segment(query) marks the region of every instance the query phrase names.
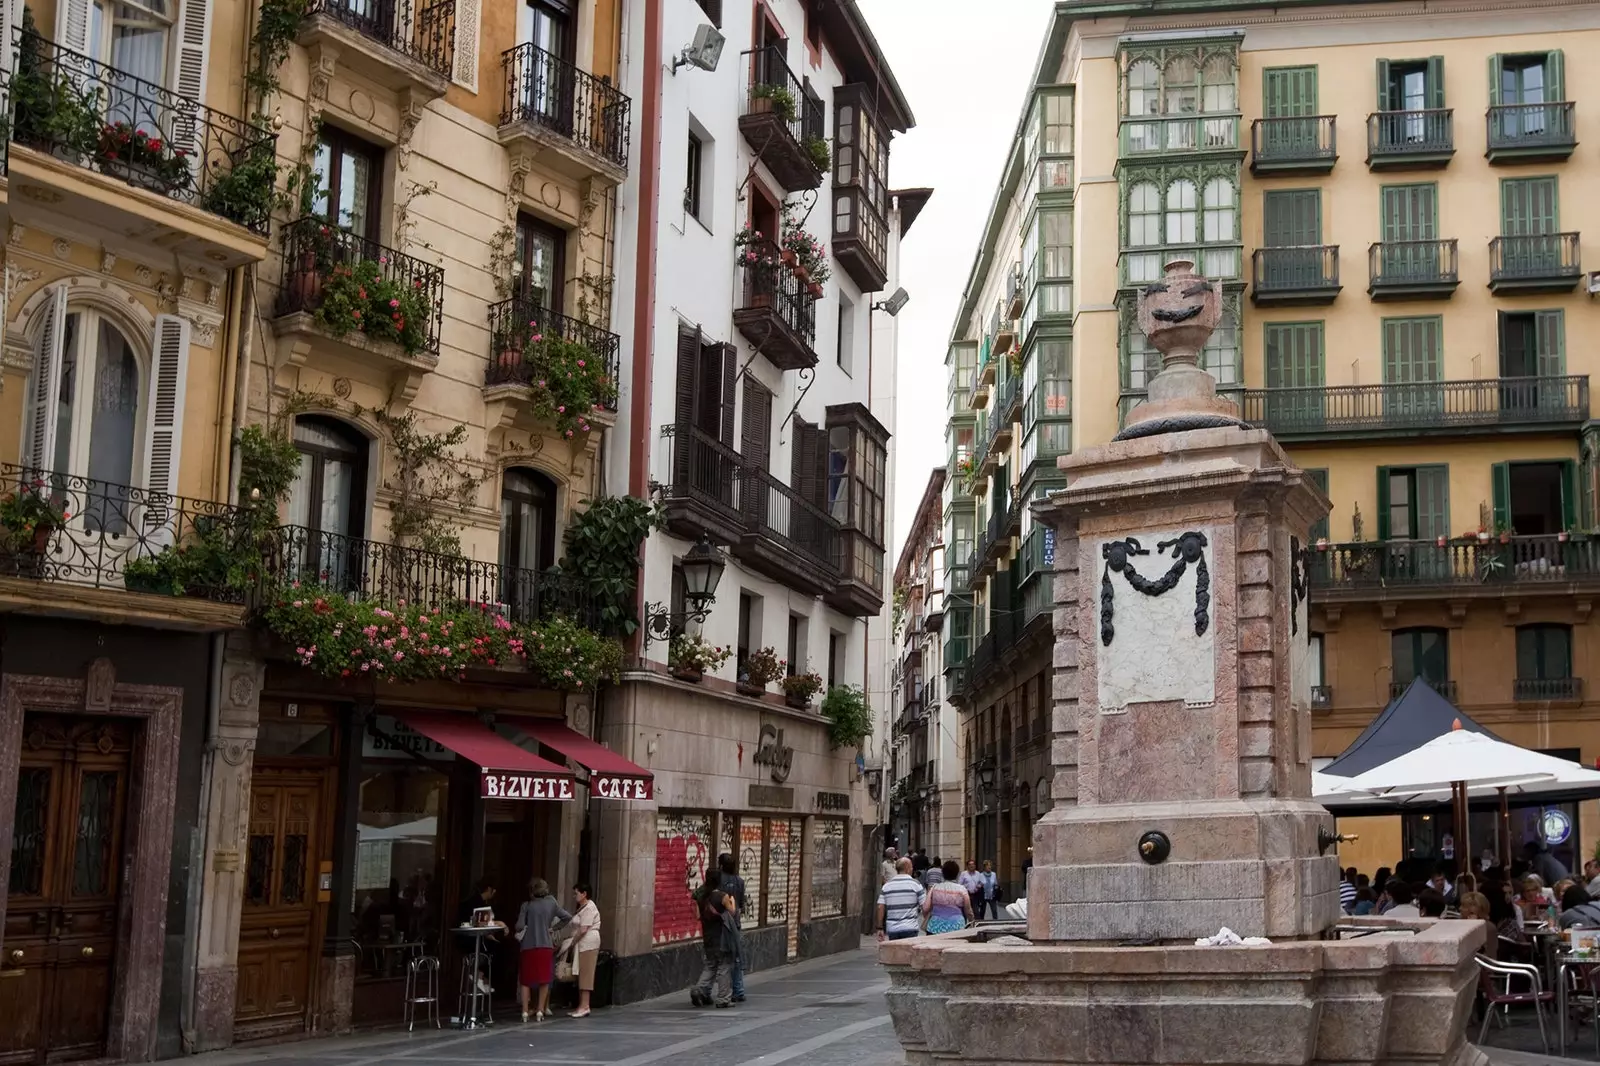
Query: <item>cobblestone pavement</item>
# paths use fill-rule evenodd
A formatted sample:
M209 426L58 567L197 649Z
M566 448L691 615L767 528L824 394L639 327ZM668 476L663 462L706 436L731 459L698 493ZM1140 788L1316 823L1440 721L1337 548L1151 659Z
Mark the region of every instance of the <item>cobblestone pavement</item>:
M384 1031L218 1052L196 1058L206 1066L377 1066L399 1062L407 1066L452 1066L464 1063L570 1066L650 1066L655 1063L714 1062L722 1066L771 1066L798 1059L797 1066L895 1066L904 1061L886 1012L884 993L887 983L870 947L748 976L746 1002L729 1009L691 1008L686 992L642 1003L596 1011L587 1019L573 1020L562 1014L540 1025L501 1020L488 1029L466 1032L449 1030Z

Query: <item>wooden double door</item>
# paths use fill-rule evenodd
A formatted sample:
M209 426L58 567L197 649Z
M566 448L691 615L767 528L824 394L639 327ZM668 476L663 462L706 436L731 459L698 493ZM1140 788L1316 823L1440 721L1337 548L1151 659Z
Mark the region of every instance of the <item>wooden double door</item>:
M0 1063L53 1063L104 1056L115 980L115 963L130 771L141 727L125 719L37 713L25 717L19 761L3 950L0 960ZM160 975L142 975L133 979L154 980Z
M241 1040L302 1030L306 1026L322 936L322 919L318 901L318 865L325 837L324 771L258 768L252 778L240 936L234 1038Z

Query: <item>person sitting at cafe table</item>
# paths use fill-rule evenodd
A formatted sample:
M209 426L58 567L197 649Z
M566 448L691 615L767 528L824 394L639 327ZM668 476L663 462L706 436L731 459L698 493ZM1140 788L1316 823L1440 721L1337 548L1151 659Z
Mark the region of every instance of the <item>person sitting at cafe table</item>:
M488 878L480 878L475 884L475 893L462 901L457 910L457 924L461 927L473 927L476 912L482 909L491 911L488 922L478 924L490 926L496 931L483 935L482 959L477 977L478 986L481 992L488 994L491 990L486 971L489 965L493 945L499 941L500 934L506 931L505 923L493 917L491 904L497 892Z
M1447 906L1447 901L1444 895L1436 889L1427 886L1416 896L1416 902L1420 917L1425 918L1444 918Z
M1562 911L1559 918L1559 926L1564 929L1576 927L1592 928L1600 927L1600 905L1595 902L1584 887L1574 883L1564 891L1561 901Z
M1384 893L1392 905L1382 912L1384 917L1395 918L1418 918L1422 915L1414 901L1415 896L1411 885L1398 877L1392 877L1385 886Z

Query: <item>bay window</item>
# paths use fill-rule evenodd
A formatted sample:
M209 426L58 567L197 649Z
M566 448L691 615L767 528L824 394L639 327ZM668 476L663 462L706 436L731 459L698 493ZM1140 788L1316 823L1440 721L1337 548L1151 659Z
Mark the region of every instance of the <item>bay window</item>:
M886 456L887 432L866 407L859 404L831 405L827 410L827 469L826 506L829 513L841 526L834 557L842 585L854 585L859 597L850 600L852 608L870 606L873 614L881 607L884 572L884 543Z

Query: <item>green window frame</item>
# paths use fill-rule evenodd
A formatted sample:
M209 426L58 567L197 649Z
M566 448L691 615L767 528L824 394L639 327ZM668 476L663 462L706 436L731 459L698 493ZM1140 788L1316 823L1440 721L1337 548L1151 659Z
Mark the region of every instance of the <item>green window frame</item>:
M1449 467L1444 464L1402 467L1381 466L1377 469L1378 537L1380 541L1426 541L1449 535Z
M1264 230L1263 247L1300 247L1320 245L1322 228L1321 189L1301 189L1271 190L1264 193L1263 204Z
M1444 57L1432 56L1425 58L1392 60L1383 58L1376 61L1377 92L1376 99L1376 110L1382 112L1398 112L1443 109L1445 105Z
M1442 373L1442 319L1439 315L1401 318L1385 318L1380 322L1383 363L1384 403L1386 416L1403 416L1440 412L1443 404Z
M1238 164L1126 167L1120 184L1121 285L1143 285L1159 280L1166 262L1180 254L1193 257L1207 278L1237 278L1240 273L1240 185Z
M1510 237L1547 235L1559 232L1559 187L1557 177L1552 175L1518 178L1503 178L1500 183L1501 235Z
M1433 627L1395 629L1391 634L1391 681L1393 686L1402 689L1418 676L1436 688L1443 687L1449 680L1448 629Z
M1263 116L1269 118L1313 117L1318 113L1318 69L1316 65L1305 66L1264 68L1263 73Z
M1071 452L1071 395L1072 341L1070 335L1046 335L1040 337L1028 351L1024 366L1023 385L1025 398L1019 471L1025 475L1035 462Z
M1029 175L1029 182L1042 194L1057 192L1071 193L1074 125L1074 94L1071 90L1037 91L1031 104L1025 173Z
M1214 376L1220 388L1237 388L1242 381L1241 308L1240 291L1225 289L1222 295L1222 317L1217 329L1213 331L1201 353L1200 365ZM1125 292L1118 297L1120 320L1120 340L1119 349L1123 393L1142 393L1161 368L1161 357L1138 328L1135 301L1136 294Z
M1265 381L1267 389L1321 389L1325 384L1324 352L1325 324L1321 321L1304 322L1271 322L1264 325Z
M1438 234L1438 192L1436 183L1410 183L1380 186L1380 241L1378 269L1380 278L1392 282L1416 281L1423 282L1440 279L1443 265Z
M1511 490L1514 468L1535 465L1560 465L1562 528L1568 532L1577 528L1580 502L1577 480L1577 462L1569 459L1547 460L1505 461L1491 465L1492 513L1495 533L1514 531L1511 504Z
M1516 676L1518 680L1564 680L1572 677L1572 627L1564 624L1540 623L1518 626L1516 630Z
M1503 378L1560 377L1566 374L1564 336L1564 311L1559 308L1534 311L1498 312L1499 375Z
M1319 488L1325 495L1329 494L1329 470L1325 468L1312 468L1303 470L1309 480ZM1331 514L1325 515L1311 526L1309 536L1312 542L1322 539L1330 539Z
M1495 54L1489 57L1488 85L1490 106L1504 106L1562 102L1566 100L1564 82L1564 56L1561 49L1543 52ZM1537 77L1531 77L1532 71L1538 71Z

